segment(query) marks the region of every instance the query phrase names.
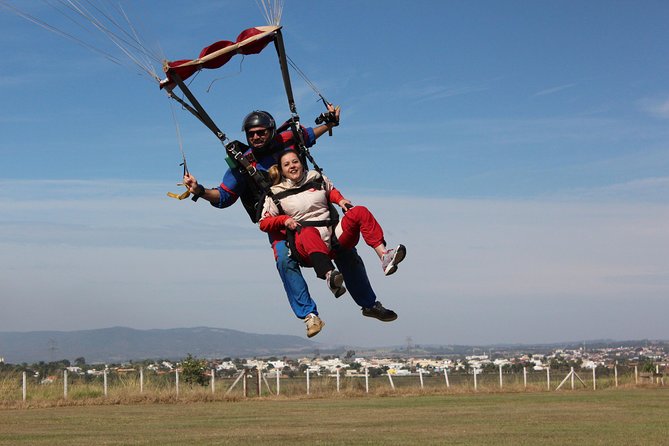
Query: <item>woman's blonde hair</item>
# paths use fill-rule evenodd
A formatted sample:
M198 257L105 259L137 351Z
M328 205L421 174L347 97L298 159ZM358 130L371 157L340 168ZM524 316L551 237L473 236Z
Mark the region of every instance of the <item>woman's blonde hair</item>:
M276 185L280 183L282 179L282 176L280 172L280 168L276 164L271 166L268 170L268 172L272 185Z

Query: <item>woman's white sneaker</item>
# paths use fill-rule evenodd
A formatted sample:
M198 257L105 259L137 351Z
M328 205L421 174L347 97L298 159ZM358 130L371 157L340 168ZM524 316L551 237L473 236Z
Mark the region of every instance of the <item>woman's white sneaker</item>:
M406 249L404 245L400 244L396 248L387 250L383 255L381 259L382 267L383 271L386 276L393 274L397 269L397 265L405 258L406 254Z

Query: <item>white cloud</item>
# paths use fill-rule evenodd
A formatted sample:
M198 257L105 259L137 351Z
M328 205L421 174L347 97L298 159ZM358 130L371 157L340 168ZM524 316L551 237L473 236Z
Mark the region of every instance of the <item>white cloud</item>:
M534 94L535 97L548 95L556 93L573 87L577 84L573 83L569 83L571 84L567 84L556 86L542 90Z
M385 229L389 244L401 242L408 246L408 256L396 275L383 278L374 253L361 242L359 248L379 300L400 314L398 321L386 325L363 317L349 298L334 299L310 269L304 272L327 326L317 341L350 345L402 344L407 335L419 343L536 342L609 337L666 338L663 319L669 310L665 297L669 291L668 204L585 200L466 200L368 196L356 199L374 211ZM0 205L5 211L0 219L0 295L4 296L0 322L2 330L71 329L123 325L141 328L207 325L255 332L303 335L303 324L293 317L278 278L264 234L249 224L241 209L217 210L204 203L181 202L164 197L160 185L123 183L41 182L12 183L24 193L16 195L4 181L0 186ZM647 182L664 186L664 180ZM84 191L98 191L87 198ZM634 311L651 307L651 312Z
M378 87L373 90L367 91L366 94L358 96L356 102L359 103L378 103L380 97L387 101L391 99L396 101L418 103L474 93L487 90L491 88L484 82L473 84L442 85L440 79L432 78L413 81L409 81L398 87L391 90L383 90Z
M646 99L641 99L638 103L641 110L653 116L661 118L669 118L669 98L658 99L654 99L644 98Z
M648 202L666 203L669 198L669 177L652 177L650 178L643 178L592 188L575 190L569 190L561 194L562 196L574 199L578 197L589 200L610 201Z

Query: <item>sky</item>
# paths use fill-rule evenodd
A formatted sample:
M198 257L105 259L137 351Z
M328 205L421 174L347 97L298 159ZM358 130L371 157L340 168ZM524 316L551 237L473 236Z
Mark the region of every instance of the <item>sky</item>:
M669 54L669 3L662 1L415 1L317 2L286 0L281 23L288 55L328 100L342 107L341 125L319 140L311 153L347 199L370 208L381 222L389 244L405 243L408 255L395 275L384 277L374 252L363 244L358 247L379 300L400 315L392 324L365 318L347 294L336 300L309 268L303 271L326 328L313 340L326 345L365 346L440 344L542 343L604 339L669 339L665 315L669 314ZM0 321L0 331L71 330L124 326L141 329L207 326L261 333L305 336L304 325L289 309L265 234L249 221L240 205L221 211L203 202L171 200L165 192L181 192L181 143L191 172L205 187L217 186L226 170L222 145L200 122L171 102L150 77L141 74L131 62L118 64L76 42L39 27L0 6L0 98ZM162 1L120 2L145 45L160 56L152 63L159 74L162 60L190 59L216 40L234 40L243 29L266 24L256 1ZM257 56L236 57L224 68L199 73L189 86L230 139L242 139L241 120L250 110L265 109L281 121L290 116L274 49L270 47ZM46 2L4 0L120 60L128 60L101 32L81 30ZM306 126L324 109L307 83L291 72L298 112Z

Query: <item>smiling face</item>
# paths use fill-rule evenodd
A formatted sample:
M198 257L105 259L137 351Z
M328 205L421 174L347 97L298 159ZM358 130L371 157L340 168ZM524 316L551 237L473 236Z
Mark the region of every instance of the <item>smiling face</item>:
M284 154L279 160L279 164L282 176L296 182L300 180L303 174L304 170L303 166L299 158L296 153L291 151Z

